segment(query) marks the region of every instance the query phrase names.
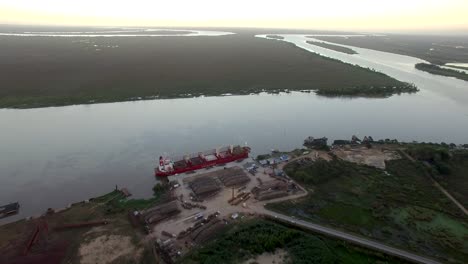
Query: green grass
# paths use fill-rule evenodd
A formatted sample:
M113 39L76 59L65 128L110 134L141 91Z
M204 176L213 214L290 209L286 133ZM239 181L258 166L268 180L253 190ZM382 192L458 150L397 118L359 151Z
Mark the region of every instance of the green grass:
M124 197L120 191L114 191L100 198L100 200L104 200L108 197L111 197L111 199L106 201L104 205L107 214L112 214L125 212L129 210L142 210L158 204L167 200L169 196L169 185L156 184L153 188L153 197L146 199L129 199ZM113 196L114 193L117 196Z
M286 263L405 263L402 261L385 255L361 248L350 245L344 242L321 236L311 234L275 223L269 221L256 219L236 224L228 228L223 232L219 234L217 238L209 243L190 252L179 261L179 263L241 263L261 254L267 252L273 253L277 249L282 249L286 251L288 256Z
M337 159L329 162L322 160L306 164L292 163L285 167L286 173L312 191L307 197L294 201L289 201L266 205L270 209L288 215L294 215L305 220L331 226L382 241L389 244L446 261L450 260L461 264L468 256L468 221L461 211L436 188L432 185L431 180L427 176L427 167L422 164L405 159L387 161L386 168L388 175L382 170Z
M321 91L321 94L331 96L339 95L372 97L379 96L387 96L404 91L392 87L406 87L407 84L380 73L320 56L296 47L289 43L258 38L246 33L226 36L215 37L101 38L93 38L91 43L76 42L87 38L42 38L2 37L0 43L0 84L0 108L26 108L152 99L159 98L172 98L200 96L217 96L228 93L239 95L263 92L298 91ZM119 48L103 48L98 52L93 45L104 46L115 45Z
M468 209L468 173L468 151L455 151L448 162L450 170L449 174L439 174L434 177L439 183L443 186L460 202Z
M419 70L428 72L432 74L445 76L450 77L455 77L455 78L463 80L468 81L468 74L464 72L456 70L448 69L439 67L438 65L423 63L419 63L415 65L415 68Z
M417 160L425 163L430 166L428 173L453 195L454 197L466 207L468 207L468 181L467 173L468 169L468 150L451 150L449 145L443 144L428 144L413 144L408 146L406 150L407 153Z
M336 45L326 43L322 42L314 41L307 41L308 44L314 45L328 49L336 51L347 54L357 54L357 52L352 49Z
M342 204L338 203L321 209L316 213L321 217L327 219L346 219L347 223L351 225L361 226L375 226L376 224L372 216L372 211L362 208L350 205Z

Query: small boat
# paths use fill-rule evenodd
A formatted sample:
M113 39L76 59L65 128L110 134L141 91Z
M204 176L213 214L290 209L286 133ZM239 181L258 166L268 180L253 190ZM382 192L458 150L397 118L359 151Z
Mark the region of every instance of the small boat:
M3 218L17 214L19 212L19 208L20 206L18 202L14 202L16 203L11 203L6 205L0 206L0 218Z

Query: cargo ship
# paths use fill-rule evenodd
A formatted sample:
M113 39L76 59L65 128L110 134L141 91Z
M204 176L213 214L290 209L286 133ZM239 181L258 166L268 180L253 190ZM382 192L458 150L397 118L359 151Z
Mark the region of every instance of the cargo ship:
M172 175L189 172L230 162L246 159L250 152L250 148L246 146L242 147L238 145L236 146L231 145L231 146L219 148L194 154L182 156L182 157L171 158L160 156L159 161L159 166L155 170L155 176L160 177L166 177Z

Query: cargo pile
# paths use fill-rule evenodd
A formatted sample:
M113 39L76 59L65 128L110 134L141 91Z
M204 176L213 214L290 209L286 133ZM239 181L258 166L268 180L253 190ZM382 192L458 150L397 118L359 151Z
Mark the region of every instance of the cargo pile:
M199 177L189 183L189 185L196 197L204 199L204 198L209 197L219 192L221 189L217 182L211 177L207 176L203 177Z
M236 186L242 186L249 182L251 180L250 179L243 169L239 167L233 167L231 168L227 168L218 172L217 174L222 183L227 187Z
M276 180L272 180L272 181L263 182L263 184L252 189L252 192L257 200L266 200L287 196L288 194L288 184L285 182Z
M171 201L171 202L160 205L153 207L141 212L141 214L143 217L145 223L148 224L152 224L157 223L165 219L178 214L181 212L178 207L178 205L177 201Z

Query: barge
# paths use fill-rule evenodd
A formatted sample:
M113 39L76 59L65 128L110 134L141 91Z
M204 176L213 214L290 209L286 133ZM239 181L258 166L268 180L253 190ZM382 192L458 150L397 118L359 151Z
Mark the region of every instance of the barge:
M0 219L3 218L17 214L19 210L20 206L18 202L14 202L16 203L11 203L6 205L0 206Z
M159 166L155 170L155 176L160 177L165 177L177 174L191 172L201 169L224 164L235 161L239 161L249 157L250 148L246 146L242 147L238 145L236 146L230 145L232 146L219 148L194 154L186 155L182 157L171 158L160 156L159 161Z

